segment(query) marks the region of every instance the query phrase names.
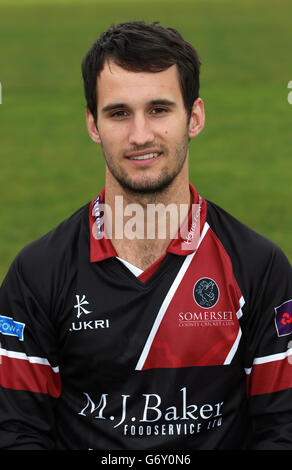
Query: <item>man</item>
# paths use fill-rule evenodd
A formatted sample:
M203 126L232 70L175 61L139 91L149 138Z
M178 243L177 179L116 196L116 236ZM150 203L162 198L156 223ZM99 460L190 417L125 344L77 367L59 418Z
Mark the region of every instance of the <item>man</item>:
M188 141L197 136L204 126L204 107L199 95L199 58L197 52L173 29L137 21L113 26L94 43L84 59L82 67L87 105L86 117L89 134L93 141L102 146L106 165L106 186L95 200L83 207L52 231L23 249L15 259L2 285L0 297L1 321L0 412L0 447L7 449L145 449L292 449L292 348L292 284L291 267L280 249L242 224L217 206L201 197L189 182ZM165 236L158 236L162 218L150 219L151 209L158 204L164 209ZM132 225L133 204L137 217Z

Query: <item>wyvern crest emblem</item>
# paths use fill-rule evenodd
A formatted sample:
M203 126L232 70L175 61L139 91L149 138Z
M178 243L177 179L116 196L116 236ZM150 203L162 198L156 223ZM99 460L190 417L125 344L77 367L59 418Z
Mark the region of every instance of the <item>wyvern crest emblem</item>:
M220 295L218 286L214 280L210 278L200 278L196 283L193 289L193 293L194 299L199 306L205 308L210 308L214 306L218 301Z

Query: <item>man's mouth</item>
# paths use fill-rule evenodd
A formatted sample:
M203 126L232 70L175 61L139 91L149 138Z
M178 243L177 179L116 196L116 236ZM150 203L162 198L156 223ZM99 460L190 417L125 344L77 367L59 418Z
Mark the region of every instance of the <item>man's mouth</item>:
M162 152L156 152L154 153L149 153L142 155L141 155L126 157L132 160L144 160L156 158L161 155Z

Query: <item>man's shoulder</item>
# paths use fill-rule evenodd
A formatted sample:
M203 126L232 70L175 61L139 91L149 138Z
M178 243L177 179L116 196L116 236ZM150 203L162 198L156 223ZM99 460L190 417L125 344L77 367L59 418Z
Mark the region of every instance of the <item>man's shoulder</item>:
M72 215L65 219L48 232L24 246L17 255L14 261L16 263L24 269L28 267L31 271L37 267L40 269L45 269L53 265L61 264L66 256L72 254L78 244L81 232L88 230L88 226L86 223L88 220L89 203L87 203L73 213Z
M232 259L236 259L244 264L248 264L252 267L259 265L263 266L275 258L286 261L286 256L278 245L266 236L255 230L215 203L207 200L207 221L211 228L218 238Z

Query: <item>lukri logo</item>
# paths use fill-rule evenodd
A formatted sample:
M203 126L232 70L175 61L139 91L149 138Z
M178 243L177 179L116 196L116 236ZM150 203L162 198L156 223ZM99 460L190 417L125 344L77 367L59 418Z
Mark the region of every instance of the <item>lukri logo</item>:
M77 318L79 318L83 313L86 314L93 313L90 311L86 310L83 306L83 305L87 305L90 303L86 300L86 296L84 294L80 300L80 295L76 295L77 304L73 307L77 309Z
M110 324L109 319L96 319L98 320L80 321L76 322L72 322L71 327L68 331L92 330L95 330L101 328L109 328ZM89 305L89 303L86 299L86 295L79 296L81 295L76 295L76 299L77 303L73 307L77 309L77 318L79 319L82 314L88 315L94 312L85 309L84 305Z

